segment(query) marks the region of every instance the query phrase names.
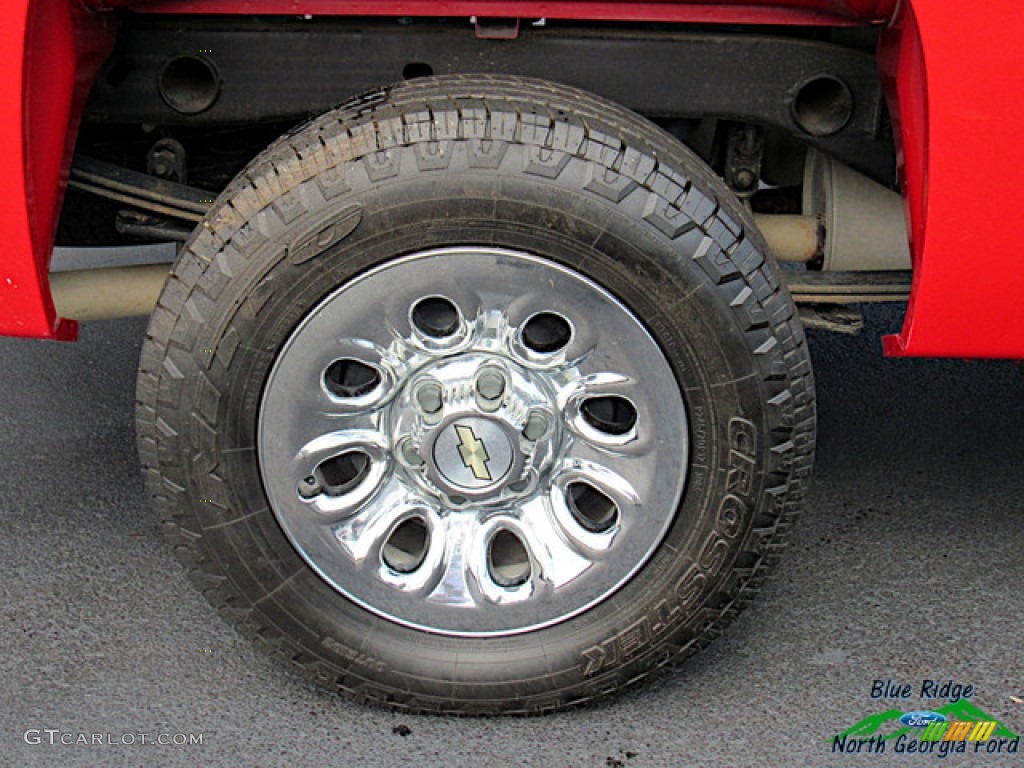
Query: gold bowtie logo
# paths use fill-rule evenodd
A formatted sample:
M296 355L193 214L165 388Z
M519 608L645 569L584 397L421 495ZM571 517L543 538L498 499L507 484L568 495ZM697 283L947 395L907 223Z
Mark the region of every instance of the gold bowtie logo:
M489 481L493 479L486 464L490 458L483 442L475 434L471 426L456 425L455 429L459 438L459 444L458 449L464 465L471 470L476 479Z

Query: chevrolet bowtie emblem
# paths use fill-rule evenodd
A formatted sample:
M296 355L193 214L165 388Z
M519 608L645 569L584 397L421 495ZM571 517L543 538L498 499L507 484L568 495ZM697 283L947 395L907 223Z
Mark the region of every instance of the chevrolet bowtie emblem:
M457 424L455 428L459 439L458 449L464 465L471 470L476 479L489 481L493 479L487 465L490 458L483 442L478 438L471 427Z

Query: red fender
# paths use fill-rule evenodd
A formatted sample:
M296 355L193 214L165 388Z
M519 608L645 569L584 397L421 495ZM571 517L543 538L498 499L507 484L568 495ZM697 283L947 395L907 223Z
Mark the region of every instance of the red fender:
M1021 248L1018 174L1024 167L1024 143L1016 135L1024 121L1024 101L1019 94L1024 75L1024 5L1017 0L988 0L968 6L954 0L914 0L903 4L893 28L883 35L880 61L898 136L900 166L914 270L911 297L901 334L884 338L885 353L890 356L931 356L1024 358L1024 253Z
M8 158L0 167L0 187L7 193L0 209L0 230L4 236L4 252L0 260L0 334L68 340L76 338L77 324L57 318L49 292L48 271L56 224L80 115L93 77L113 44L113 20L110 14L92 14L78 9L67 0L5 0L0 7L0 104L0 140Z

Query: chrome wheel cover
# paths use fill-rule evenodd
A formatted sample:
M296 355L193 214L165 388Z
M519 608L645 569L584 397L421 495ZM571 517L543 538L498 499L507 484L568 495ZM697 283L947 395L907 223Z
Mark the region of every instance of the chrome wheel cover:
M573 617L611 596L649 560L673 521L682 495L688 462L687 416L679 385L661 349L637 318L611 294L578 272L525 253L501 249L460 247L426 251L387 263L346 283L315 307L290 336L272 367L261 402L258 442L260 471L272 511L299 554L331 587L380 617L425 631L458 636L507 636L549 626Z

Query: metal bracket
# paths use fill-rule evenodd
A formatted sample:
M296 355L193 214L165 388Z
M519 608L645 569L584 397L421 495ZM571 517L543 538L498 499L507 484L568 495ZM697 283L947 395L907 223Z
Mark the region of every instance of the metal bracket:
M473 17L473 22L475 26L475 36L479 39L504 40L513 40L519 37L520 19L516 18Z
M761 175L761 168L764 149L764 139L759 128L750 124L731 126L727 135L725 177L727 183L737 196L748 199L757 192Z
M187 164L185 147L177 140L165 138L157 141L149 151L147 161L147 172L156 177L181 184L187 184Z
M831 305L811 304L813 305L799 305L799 316L805 328L809 329L822 330L849 335L858 335L864 328L864 319L862 314L854 308L841 305Z

